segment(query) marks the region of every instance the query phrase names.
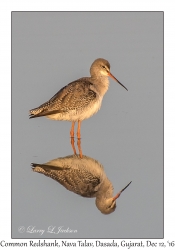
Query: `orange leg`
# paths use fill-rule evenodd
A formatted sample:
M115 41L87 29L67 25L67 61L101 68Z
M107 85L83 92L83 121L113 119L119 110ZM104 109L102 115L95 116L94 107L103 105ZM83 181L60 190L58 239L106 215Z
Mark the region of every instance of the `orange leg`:
M80 134L81 126L81 121L78 121L78 125L77 134L77 138L80 139L81 139L81 132Z
M70 134L71 138L74 138L74 128L75 122L72 122L71 131L70 129Z
M82 154L81 143L81 139L79 137L77 140L77 144L80 156L80 158L82 158Z
M72 122L72 124L70 132L71 140L71 144L74 154L76 154L76 151L74 143L75 142L74 139L74 128L75 122Z
M74 143L75 142L73 137L71 137L71 144L74 154L76 154L76 151Z
M82 154L81 143L81 131L80 133L81 127L81 121L78 121L77 135L77 144L80 156L80 158L82 158Z

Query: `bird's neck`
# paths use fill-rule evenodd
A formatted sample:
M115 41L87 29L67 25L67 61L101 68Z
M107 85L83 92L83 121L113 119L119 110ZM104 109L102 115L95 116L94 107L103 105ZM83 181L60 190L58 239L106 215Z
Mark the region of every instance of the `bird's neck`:
M101 184L100 189L99 189L97 194L96 197L97 201L99 198L100 200L110 198L113 196L113 187L111 182L106 178L104 182Z
M111 183L107 178L103 184L102 182L102 184L99 191L98 192L96 196L96 200L95 201L97 208L101 211L103 211L105 205L108 200L108 199L112 198L113 194L113 187Z
M108 89L109 85L109 80L107 76L95 76L91 77L94 79L94 84L93 84L95 89L96 89L100 96L104 96Z

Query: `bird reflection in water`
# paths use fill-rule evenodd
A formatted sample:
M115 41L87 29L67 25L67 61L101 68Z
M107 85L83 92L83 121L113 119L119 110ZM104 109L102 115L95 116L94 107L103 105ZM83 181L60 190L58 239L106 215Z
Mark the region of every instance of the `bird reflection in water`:
M90 197L88 198L96 197L96 205L99 210L104 214L109 214L115 211L116 207L116 200L120 195L131 183L131 182L124 188L120 192L113 196L113 188L112 184L107 177L104 171L103 167L98 161L94 159L84 155L83 154L81 159L79 155L71 155L70 156L62 157L55 159L43 164L32 163L32 168L34 172L41 173L57 181L67 189L75 193L84 197Z

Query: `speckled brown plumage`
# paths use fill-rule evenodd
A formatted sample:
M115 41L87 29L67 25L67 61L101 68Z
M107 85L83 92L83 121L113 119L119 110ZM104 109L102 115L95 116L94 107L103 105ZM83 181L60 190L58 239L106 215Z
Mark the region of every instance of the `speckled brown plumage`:
M91 66L90 71L91 76L82 78L79 79L70 83L57 92L50 100L44 103L38 107L30 110L30 118L34 118L38 117L45 116L50 119L57 120L65 120L73 122L79 122L77 136L80 140L80 123L85 119L87 119L96 113L100 109L103 97L108 89L109 83L108 77L111 77L127 90L127 88L118 81L110 72L110 65L108 61L104 59L100 58L94 61ZM70 130L71 137L74 137L74 131Z
M63 157L52 160L44 164L40 164L32 163L33 171L36 172L41 173L57 181L67 189L75 193L84 197L96 197L96 206L102 213L106 214L110 213L114 211L116 207L116 200L120 195L120 194L124 189L118 193L114 198L113 195L113 187L111 183L107 177L105 173L102 165L97 161L92 158L85 156L81 158L76 155L70 155L72 156Z
M92 90L90 88L91 83L86 80L86 78L82 78L67 85L60 90L48 101L41 105L37 108L32 110L30 110L31 116L30 114L30 118L33 118L41 116L46 116L57 113L67 113L72 110L77 110L77 112L83 110L86 106L90 104L94 101L96 97L96 93Z

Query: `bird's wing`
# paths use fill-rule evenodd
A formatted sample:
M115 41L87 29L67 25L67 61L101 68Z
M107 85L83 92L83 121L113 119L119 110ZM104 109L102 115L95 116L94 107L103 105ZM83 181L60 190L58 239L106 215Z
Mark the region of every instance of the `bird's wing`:
M78 80L73 82L72 82L60 90L48 101L38 107L38 108L30 110L31 116L30 118L34 118L34 117L50 115L56 113L69 112L67 111L73 110L77 110L82 109L86 106L92 102L93 102L96 97L96 93L92 90L90 88L91 82L88 81L87 78L82 78Z
M93 197L93 196L98 190L98 186L101 182L100 176L93 175L93 174L82 167L76 167L72 168L66 165L61 167L54 166L43 164L37 164L33 163L30 165L34 166L32 168L34 172L42 173L43 174L57 181L70 191L71 191L85 197Z

